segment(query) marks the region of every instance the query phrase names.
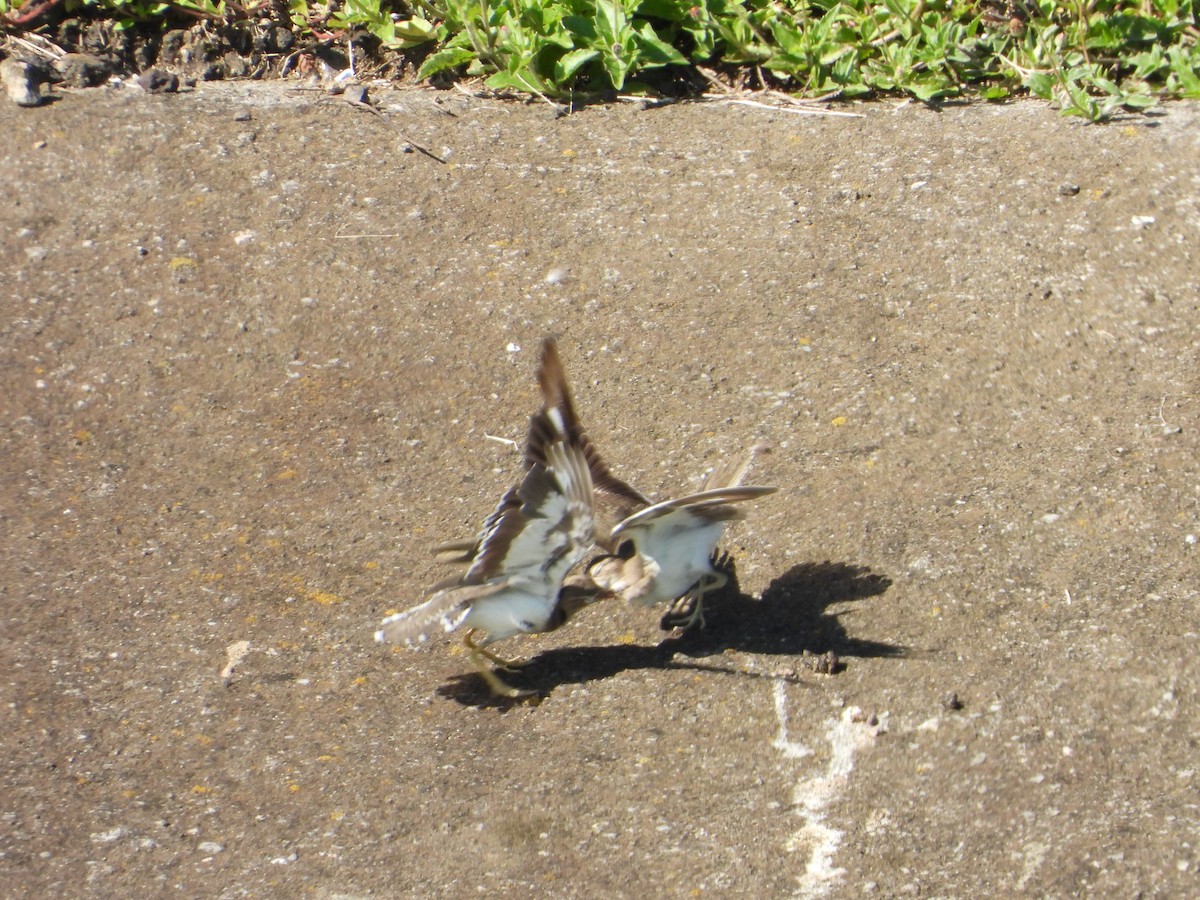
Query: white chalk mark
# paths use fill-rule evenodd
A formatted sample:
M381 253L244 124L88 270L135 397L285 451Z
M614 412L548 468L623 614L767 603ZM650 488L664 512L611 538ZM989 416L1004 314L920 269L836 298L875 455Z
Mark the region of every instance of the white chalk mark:
M809 856L804 873L798 877L797 898L815 898L827 896L846 873L846 869L835 867L834 860L844 832L828 826L824 821L827 810L846 788L852 768L855 754L861 749L872 744L877 734L886 729L882 722L867 718L859 707L850 707L827 724L826 733L831 750L824 771L798 781L793 789L792 804L803 823L784 845L789 852L808 850ZM776 681L773 686L779 732L772 742L773 747L781 751L786 759L800 759L815 754L813 750L788 737L788 720L784 682Z
M812 754L813 750L788 738L788 718L783 679L778 679L773 682L775 710L779 728L778 734L772 742L773 747L781 751L786 759L800 759Z
M1046 844L1034 841L1027 844L1024 848L1024 857L1022 874L1016 885L1016 891L1024 891L1029 881L1036 873L1044 861L1049 848Z

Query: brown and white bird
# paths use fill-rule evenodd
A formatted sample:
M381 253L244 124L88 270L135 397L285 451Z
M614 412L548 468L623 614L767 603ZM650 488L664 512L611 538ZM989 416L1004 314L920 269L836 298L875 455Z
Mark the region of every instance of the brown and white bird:
M517 665L486 650L487 645L515 635L553 630L604 592L583 577L566 577L594 548L593 488L586 452L556 425L552 411L542 410L531 421L531 452L537 455L518 486L508 491L485 523L470 566L462 577L436 585L432 596L422 604L384 619L375 635L377 641L413 643L426 640L436 625L448 633L463 625L469 629L463 639L473 663L494 693L513 698L530 695L506 684L488 667L487 660L507 670ZM474 639L477 632L487 635L481 642Z
M730 467L719 467L709 476L702 492L648 506L630 515L611 530L610 541L617 544L616 551L594 559L585 572L594 584L637 605L672 604L664 621L682 629L704 624L703 595L725 586L728 578L712 566L712 557L727 523L743 517L734 504L776 492L776 487L744 486L740 484L756 453L753 449L745 461Z

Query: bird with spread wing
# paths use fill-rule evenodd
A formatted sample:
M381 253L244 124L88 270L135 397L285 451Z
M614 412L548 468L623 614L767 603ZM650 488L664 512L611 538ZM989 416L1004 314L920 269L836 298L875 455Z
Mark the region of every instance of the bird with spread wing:
M598 546L610 551L614 548L610 537L612 528L635 512L651 505L651 500L611 472L580 423L554 338L546 338L543 342L537 377L543 401L542 411L531 419L524 449L524 464L526 471L538 465L546 465L545 450L558 439L578 448L586 460L594 491L595 536ZM447 563L469 564L477 556L486 533L486 528L473 540L446 542L434 548L440 560Z
M487 662L509 670L516 665L487 649L488 645L515 635L553 630L602 593L585 578L568 579L568 574L595 546L593 502L594 490L586 454L553 420L553 412L541 411L531 421L531 452L537 455L519 485L509 490L485 523L469 568L461 577L436 585L430 598L418 606L385 619L375 636L378 641L412 643L425 640L436 626L447 632L466 626L464 641L472 662L495 694L515 698L529 695L504 683ZM477 632L486 635L482 641L475 639Z
M745 460L733 466L719 467L709 476L701 492L641 508L613 527L609 541L616 544L616 550L591 561L585 572L594 584L637 605L671 604L663 626L689 628L698 623L704 627L703 595L725 586L728 577L712 566L716 546L729 522L742 518L742 512L734 504L776 492L776 487L740 485L755 456L754 449Z

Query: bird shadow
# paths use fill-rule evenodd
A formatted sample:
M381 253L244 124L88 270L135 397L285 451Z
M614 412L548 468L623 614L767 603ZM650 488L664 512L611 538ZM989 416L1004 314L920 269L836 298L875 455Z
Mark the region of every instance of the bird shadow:
M439 694L463 705L505 708L539 702L561 685L586 683L605 679L624 671L640 669L685 669L794 680L796 675L752 671L727 664L727 652L769 656L799 657L816 671L832 673L843 668L842 660L848 657L865 658L902 656L907 647L856 638L848 633L842 621L848 610L828 613L829 606L883 595L892 580L863 566L826 561L797 564L773 580L757 599L741 592L734 561L726 556L715 564L729 579L723 588L704 595L705 628L670 629L667 616L661 624L670 633L655 645L616 644L607 646L562 648L545 651L514 672L503 674L504 680L515 688L532 692L529 696L515 699L493 696L477 672L455 676L437 690ZM720 654L718 662L704 661Z

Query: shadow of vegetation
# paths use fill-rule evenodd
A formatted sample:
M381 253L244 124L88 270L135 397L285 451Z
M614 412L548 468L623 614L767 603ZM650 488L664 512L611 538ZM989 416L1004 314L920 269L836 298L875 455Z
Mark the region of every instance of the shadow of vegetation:
M759 600L741 593L734 563L725 557L716 566L729 577L726 586L705 596L706 627L672 632L655 646L621 645L553 649L540 654L516 672L502 674L505 681L518 689L535 691L539 699L547 696L559 685L603 680L626 670L681 668L737 674L746 677L775 677L698 661L730 650L755 655L790 656L833 654L835 658L897 657L906 653L903 646L857 639L847 633L841 621L842 613L828 614L830 605L880 596L891 586L891 580L862 566L827 562L798 564L771 582ZM464 705L506 708L531 702L492 696L478 673L457 675L437 690L439 694Z

